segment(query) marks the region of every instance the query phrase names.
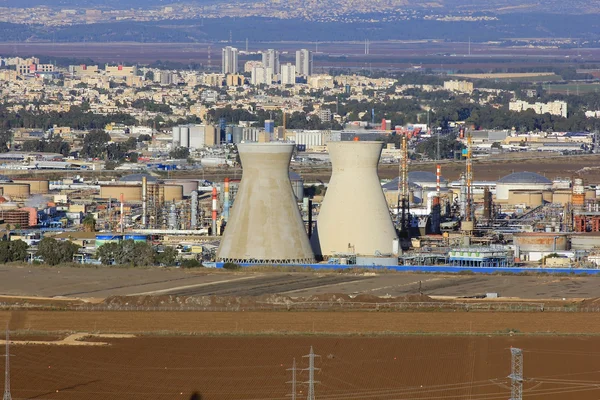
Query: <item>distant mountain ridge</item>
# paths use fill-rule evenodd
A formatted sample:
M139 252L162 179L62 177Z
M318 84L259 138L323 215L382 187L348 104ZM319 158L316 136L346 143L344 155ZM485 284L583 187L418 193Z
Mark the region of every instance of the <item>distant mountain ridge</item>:
M454 13L476 13L480 12L488 14L523 13L536 12L564 14L600 14L600 1L596 0L494 0L433 0L429 1L411 0L385 0L381 1L363 0L353 0L353 4L360 8L366 5L380 4L387 9L408 9L429 10L433 12ZM164 6L171 4L191 4L196 5L226 3L233 3L229 0L0 0L0 7L9 7L24 8L44 6L55 8L108 8L113 9L136 8L152 8ZM266 3L281 4L281 1L267 0L237 0L236 3ZM331 4L335 5L340 0L331 0ZM318 3L328 2L328 0L322 0ZM307 0L306 5L312 2ZM375 6L374 12L378 11Z

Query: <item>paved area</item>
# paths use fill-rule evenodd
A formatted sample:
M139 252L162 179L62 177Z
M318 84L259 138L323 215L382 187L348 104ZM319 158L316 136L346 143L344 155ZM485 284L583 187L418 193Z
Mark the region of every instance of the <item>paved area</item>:
M65 297L74 298L103 298L114 295L199 295L249 296L276 293L284 294L293 297L302 297L330 293L342 293L351 295L368 294L379 296L402 296L421 292L431 296L446 296L467 297L493 292L497 293L502 297L514 297L530 299L567 299L600 297L600 277L514 276L452 275L393 273L376 274L367 272L359 274L342 273L231 272L201 269L195 270L153 268L146 269L93 267L89 268L72 268L60 267L54 268L31 266L22 267L0 266L0 295L13 296Z

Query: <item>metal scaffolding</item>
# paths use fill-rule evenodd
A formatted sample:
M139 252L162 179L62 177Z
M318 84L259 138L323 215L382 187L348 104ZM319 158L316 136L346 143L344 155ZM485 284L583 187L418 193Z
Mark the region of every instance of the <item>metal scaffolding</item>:
M523 360L522 349L518 348L511 348L511 375L508 376L511 380L511 400L522 400L523 366Z

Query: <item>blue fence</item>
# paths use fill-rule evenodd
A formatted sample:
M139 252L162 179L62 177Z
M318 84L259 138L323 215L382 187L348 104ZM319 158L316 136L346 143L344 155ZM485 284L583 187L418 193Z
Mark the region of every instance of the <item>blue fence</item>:
M377 271L418 272L429 273L461 273L470 272L480 274L510 273L515 274L527 273L570 274L580 275L584 274L595 275L600 274L600 269L568 268L539 268L499 267L495 268L477 267L436 266L387 266L365 265L350 265L328 264L287 264L283 265L274 265L284 267L300 267L315 270L325 270L336 271L356 268L361 269ZM259 266L264 264L238 264L244 267ZM223 268L224 263L218 262L213 265L217 268Z

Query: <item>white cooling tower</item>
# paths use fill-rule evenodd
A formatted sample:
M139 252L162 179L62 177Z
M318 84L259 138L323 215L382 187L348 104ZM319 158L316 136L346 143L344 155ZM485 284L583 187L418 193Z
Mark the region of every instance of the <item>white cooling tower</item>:
M217 262L295 264L314 263L314 257L289 178L289 166L294 144L282 143L242 143L237 146L243 168L243 175L217 255Z
M381 254L391 254L393 250L393 243L397 236L388 208L377 173L377 167L384 142L347 141L349 142L329 142L328 148L332 164L332 176L319 213L312 241L315 254L326 258L335 254L346 253L369 256Z

